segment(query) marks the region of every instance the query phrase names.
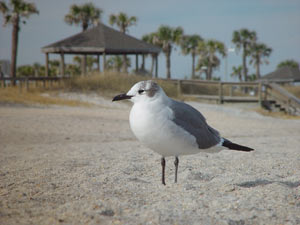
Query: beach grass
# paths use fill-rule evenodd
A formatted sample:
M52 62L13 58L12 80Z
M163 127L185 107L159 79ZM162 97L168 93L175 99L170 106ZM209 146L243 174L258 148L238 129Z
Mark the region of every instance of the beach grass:
M17 87L8 87L6 88L0 88L0 103L3 104L17 104L30 105L34 104L45 105L52 105L75 106L91 106L91 104L84 102L83 102L76 100L69 100L60 98L54 96L58 93L55 89L54 91L46 90L46 91L40 88L32 88L28 91L22 90L22 91Z
M176 84L173 84L167 81L157 80L149 76L142 76L127 74L112 72L106 72L104 73L94 73L87 76L82 76L73 78L65 82L65 86L67 90L75 92L88 92L92 91L106 96L110 96L117 93L125 93L136 83L143 80L155 80L164 90L168 96L176 98L178 97L178 94Z

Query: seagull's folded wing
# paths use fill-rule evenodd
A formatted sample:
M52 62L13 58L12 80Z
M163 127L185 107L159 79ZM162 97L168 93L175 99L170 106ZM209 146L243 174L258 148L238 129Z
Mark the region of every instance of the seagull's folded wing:
M206 149L214 146L221 142L221 138L219 132L214 129L207 124L206 120L202 114L191 106L182 102L178 102L173 99L169 107L172 109L174 116L172 119L173 122L195 137L199 148L202 149Z

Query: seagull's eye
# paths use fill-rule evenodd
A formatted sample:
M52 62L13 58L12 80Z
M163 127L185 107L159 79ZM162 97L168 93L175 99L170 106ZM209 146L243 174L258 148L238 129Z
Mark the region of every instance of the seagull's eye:
M141 94L146 90L139 89L141 90L138 90L138 93Z

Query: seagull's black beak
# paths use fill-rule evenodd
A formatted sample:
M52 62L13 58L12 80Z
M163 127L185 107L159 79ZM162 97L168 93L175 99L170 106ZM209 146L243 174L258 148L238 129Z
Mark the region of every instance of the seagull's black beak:
M133 97L130 95L128 95L124 93L125 94L121 94L114 97L112 101L118 101L126 99L130 99Z

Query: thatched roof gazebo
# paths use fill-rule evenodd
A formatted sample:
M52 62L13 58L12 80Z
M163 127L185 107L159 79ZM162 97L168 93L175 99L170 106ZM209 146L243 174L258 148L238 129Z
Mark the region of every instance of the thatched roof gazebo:
M275 82L300 82L300 72L299 68L290 67L288 66L284 66L286 67L282 67L274 71L263 76L260 80L264 81Z
M136 70L138 70L138 55L142 55L144 61L144 55L149 54L153 54L155 57L155 74L157 77L158 69L158 62L157 57L161 50L159 47L152 45L128 35L113 29L101 23L95 27L79 33L72 36L56 42L52 44L42 47L42 51L46 56L46 76L50 75L49 74L49 54L61 54L61 73L64 77L65 71L64 55L67 54L92 55L97 55L98 69L100 72L100 54L103 58L103 70L105 70L106 59L106 55L136 55ZM82 69L85 71L85 68Z

